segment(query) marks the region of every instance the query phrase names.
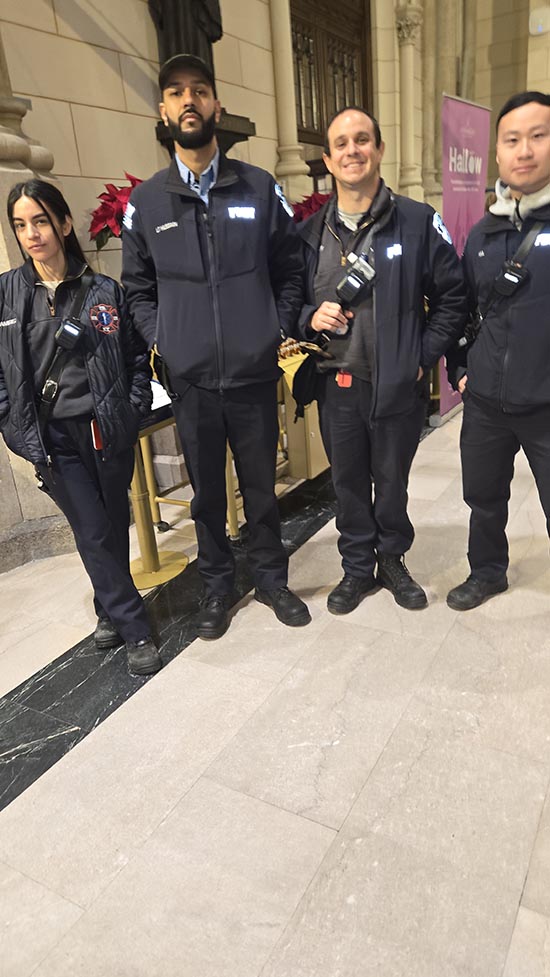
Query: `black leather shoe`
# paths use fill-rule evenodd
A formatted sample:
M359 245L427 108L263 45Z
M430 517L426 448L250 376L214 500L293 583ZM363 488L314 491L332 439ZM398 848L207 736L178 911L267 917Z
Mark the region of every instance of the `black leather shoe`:
M151 637L149 637L134 643L127 642L126 646L128 665L129 669L132 674L139 675L153 674L161 669L162 663L158 650Z
M257 601L271 607L279 621L288 626L294 627L307 625L312 620L307 606L300 598L285 586L274 590L263 590L256 588L254 597Z
M123 640L110 620L105 618L99 618L93 637L95 644L98 649L108 649L116 647L123 644Z
M199 613L197 620L197 632L199 637L206 640L210 640L219 638L227 631L229 624L229 617L230 595L207 595L201 599Z
M484 581L471 576L465 581L450 591L447 596L447 603L450 608L461 611L475 608L493 596L507 590L508 584L506 574L494 581Z
M327 609L334 614L347 614L354 610L367 594L378 588L373 575L366 577L355 577L346 573L343 578L329 594L327 600Z
M403 556L378 553L378 568L377 579L380 584L391 591L396 602L401 606L407 609L419 609L427 606L427 598L425 592L411 576L405 564Z

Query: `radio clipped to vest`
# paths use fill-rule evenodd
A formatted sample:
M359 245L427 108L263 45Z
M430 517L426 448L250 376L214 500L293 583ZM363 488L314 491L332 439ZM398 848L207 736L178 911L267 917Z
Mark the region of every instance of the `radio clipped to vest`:
M83 332L84 328L79 320L74 317L66 317L61 323L55 334L55 340L58 347L64 350L71 351L77 347Z
M508 297L514 294L518 287L528 280L529 276L529 272L524 266L518 265L514 259L507 259L492 283L494 290L501 296Z
M524 263L533 246L539 234L545 226L544 222L539 221L534 223L516 251L512 258L506 259L493 281L484 313L478 306L466 325L464 335L459 339L457 344L459 348L472 345L479 333L483 322L494 303L500 298L509 298L529 279L530 275Z

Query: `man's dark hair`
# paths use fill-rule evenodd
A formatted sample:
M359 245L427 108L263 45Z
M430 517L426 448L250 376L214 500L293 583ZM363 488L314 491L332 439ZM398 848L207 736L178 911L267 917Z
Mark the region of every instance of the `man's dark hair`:
M349 111L356 111L362 113L370 119L373 125L376 147L379 148L382 140L380 127L376 118L369 112L361 106L357 105L347 105L333 114L328 123L326 133L326 138L324 150L326 156L330 156L330 151L328 137L328 131L335 119Z
M534 102L550 108L550 95L542 93L538 91L526 91L514 95L508 99L499 112L496 122L496 131L498 135L499 124L502 118L510 112L524 105Z

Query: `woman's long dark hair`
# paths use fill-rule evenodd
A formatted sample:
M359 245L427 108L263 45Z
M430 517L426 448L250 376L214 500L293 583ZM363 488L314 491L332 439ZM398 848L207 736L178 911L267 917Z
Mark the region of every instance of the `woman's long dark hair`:
M60 236L56 227L51 219L53 215L62 226L67 217L72 217L68 204L60 191L55 185L43 180L33 178L27 181L16 184L9 192L7 203L7 213L10 225L16 237L23 257L27 257L19 242L14 224L13 212L15 204L20 198L24 196L32 199L43 207L47 216L63 250L67 256L72 256L80 262L86 264L86 259L73 228L66 237Z

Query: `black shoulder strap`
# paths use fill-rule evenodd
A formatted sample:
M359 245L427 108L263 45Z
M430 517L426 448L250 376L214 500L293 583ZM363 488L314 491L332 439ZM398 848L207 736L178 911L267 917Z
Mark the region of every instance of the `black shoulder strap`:
M522 266L532 248L539 234L545 226L545 222L541 221L537 221L532 226L515 253L512 258L512 261L516 264Z
M49 416L58 392L60 378L66 364L71 355L71 351L58 347L55 352L46 372L46 377L41 392L38 408L38 421L41 435L43 435ZM87 267L81 277L78 289L73 298L68 314L65 318L75 318L79 320L83 311L89 289L93 280L93 272Z
M80 319L83 312L87 294L92 283L94 275L90 268L87 266L80 279L79 287L73 298L67 317L72 318Z
M546 222L536 221L522 240L518 248L510 260L520 268L523 266L527 257L535 243L537 237L544 227ZM493 283L490 291L486 308L483 314L483 318L485 318L497 298L501 298Z

